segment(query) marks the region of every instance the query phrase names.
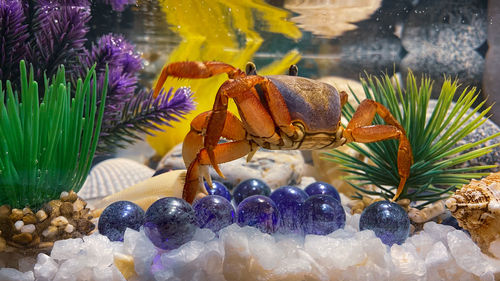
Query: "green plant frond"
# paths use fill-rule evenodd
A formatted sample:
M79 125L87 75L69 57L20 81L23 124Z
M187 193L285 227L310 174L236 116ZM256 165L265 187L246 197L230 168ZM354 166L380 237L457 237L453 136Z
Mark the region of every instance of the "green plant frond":
M400 79L392 80L387 74L380 77L372 76L366 73L360 80L367 99L374 100L384 105L402 125L406 132L412 148L414 159L410 172L410 176L400 197L419 202L419 206L424 206L446 196L458 186L485 174L479 171L496 167L495 165L487 165L457 168L458 165L486 154L499 144L478 148L481 145L495 138L500 137L500 133L456 147L456 143L477 129L486 122L490 106L481 112L484 101L472 108L478 97L478 90L473 87L465 87L456 98L460 85L457 79L445 78L433 111L429 112L430 97L434 83L428 76L424 75L418 81L410 70L403 86ZM388 140L369 144L362 146L352 143L347 145L369 160L369 164L346 153L335 150L324 154L324 158L342 165L344 171L350 174L346 179L356 189L367 194L391 198L400 182L397 167L398 140ZM355 112L354 105L346 104L343 109L344 116L349 120ZM372 184L379 187L379 191L365 191L359 183ZM376 115L372 124L384 124L383 119ZM350 90L357 104L361 102L354 92Z
M62 191L79 190L88 174L100 131L106 93L102 93L103 98L97 113L96 99L97 101L95 65L89 72L83 82L80 78L74 91L67 81L64 66L61 66L51 80L44 76L43 99L39 101L39 85L34 79L34 70L32 66L27 74L25 62L20 62L20 93L13 91L8 80L6 92L0 83L0 205L7 204L17 209L29 206L34 209L39 208L42 204L58 197Z

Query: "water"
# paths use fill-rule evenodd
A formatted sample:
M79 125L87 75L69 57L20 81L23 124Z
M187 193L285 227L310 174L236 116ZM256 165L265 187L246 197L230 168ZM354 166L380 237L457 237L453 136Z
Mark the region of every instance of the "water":
M486 63L485 57L488 50L487 29L493 25L487 11L487 0L405 1L383 1L377 0L355 1L343 5L341 1L299 0L266 1L257 0L233 1L199 1L157 0L153 1L138 1L120 13L105 9L105 13L95 13L92 22L95 36L111 32L123 34L136 45L146 61L141 76L141 84L145 87L152 87L157 76L166 62L190 60L219 60L243 69L248 61L256 63L259 74L274 74L285 73L291 63L299 66L299 75L315 79L334 77L337 84L352 84L366 73L375 74L389 73L404 77L410 68L418 77L425 73L436 81L433 94L436 98L445 75L459 78L463 84L483 88L483 75ZM175 87L189 85L197 95L198 109L188 116L188 120L203 111L210 109L218 87L226 78L220 77L203 81L180 82L172 80L168 85ZM155 150L161 154L180 141L181 137L162 136L161 145L149 140ZM480 100L487 96L499 96L492 86L484 85ZM188 131L188 121L178 127L181 132ZM494 68L488 72L489 78L499 72ZM495 83L496 79L489 79L490 83ZM494 115L493 120L500 120ZM497 100L490 97L489 101Z
M359 1L344 4L327 1L289 1L240 1L236 4L225 1L138 1L136 6L130 6L121 14L111 12L94 16L93 22L98 23L99 31L103 33L110 31L122 33L135 43L147 61L143 77L147 79L155 76L164 62L178 53L180 46L200 46L199 53L183 54L186 59L228 59L220 54L227 54L240 59L244 56L261 67L281 59L292 50L300 52L299 70L301 75L313 78L336 76L357 80L364 71L377 74L383 71L404 73L408 67L418 73L425 72L438 79L445 73L459 78L465 83L480 86L485 62L488 17L486 1ZM110 16L115 23L109 24ZM213 47L221 51L212 52Z

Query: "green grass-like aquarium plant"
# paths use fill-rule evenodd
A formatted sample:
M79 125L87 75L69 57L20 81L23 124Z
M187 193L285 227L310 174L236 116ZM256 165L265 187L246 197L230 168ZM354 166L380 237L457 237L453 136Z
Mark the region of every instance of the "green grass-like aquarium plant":
M78 79L72 96L71 84L66 81L64 66L60 66L56 74L50 81L45 76L44 83L44 96L41 102L38 84L34 79L34 71L31 66L28 78L25 62L20 61L20 93L12 89L11 82L7 80L5 90L0 80L0 205L7 204L14 208L22 208L26 206L36 209L46 202L57 199L62 191L79 191L88 175L96 148L103 114L107 86L103 87L99 107L97 103L98 98L95 66L89 70L84 80ZM106 78L104 84L108 83Z
M453 190L475 178L487 175L480 170L497 167L490 165L456 168L456 165L489 153L496 144L480 148L476 147L500 135L498 133L472 143L456 146L457 142L472 132L488 120L485 116L491 107L479 113L484 101L471 109L478 96L475 88L465 88L456 101L452 102L460 85L457 80L445 79L438 99L434 109L428 117L427 113L433 84L430 78L423 77L418 86L415 76L410 71L406 80L406 90L401 88L399 81L392 81L387 74L378 78L369 75L361 81L366 97L385 105L406 130L413 151L414 161L410 171L410 176L400 197L410 199L419 208L448 196ZM352 186L361 192L357 192L357 197L362 197L362 193L392 199L400 181L397 168L397 160L398 140L389 140L380 142L369 143L364 146L354 143L348 145L371 161L366 163L337 149L326 153L325 158L340 164L349 175L345 178ZM343 109L344 116L350 121L355 110L351 104L346 104ZM376 116L373 124L384 124L382 118ZM380 188L376 191L365 188L368 184ZM359 105L360 100L351 89L351 91Z

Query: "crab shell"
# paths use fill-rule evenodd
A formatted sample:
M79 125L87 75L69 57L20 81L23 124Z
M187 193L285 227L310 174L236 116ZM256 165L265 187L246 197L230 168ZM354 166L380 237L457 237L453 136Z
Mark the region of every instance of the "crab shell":
M492 242L500 238L500 172L490 174L490 175L480 180L472 180L469 184L464 186L453 195L446 201L446 205L458 222L461 227L469 231L472 238L484 252L489 253L489 247Z

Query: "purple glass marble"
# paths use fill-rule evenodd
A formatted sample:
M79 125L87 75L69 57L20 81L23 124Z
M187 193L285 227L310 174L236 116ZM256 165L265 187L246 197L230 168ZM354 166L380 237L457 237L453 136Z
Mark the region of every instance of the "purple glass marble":
M258 228L260 231L271 234L275 232L278 228L280 220L280 215L276 205L269 197L261 195L253 195L243 200L237 207L237 218L239 226L252 226Z
M231 201L231 194L227 187L222 183L218 181L212 181L212 187L210 188L207 182L204 182L205 186L205 187L210 195L217 195L221 196L225 198L229 201Z
M307 234L326 235L336 230L344 227L346 219L346 216L343 208L338 200L328 195L321 194L317 195L313 195L306 200L303 205L300 217L303 225L304 233Z
M191 240L194 235L197 226L195 218L195 213L190 204L182 199L174 197L166 197L158 200L151 205L146 212L144 227L145 233L155 246L167 250L174 249Z
M329 195L341 202L340 196L337 190L331 185L325 182L318 181L308 185L304 190L309 196L321 194Z
M221 229L236 222L236 219L234 207L232 205L227 199L221 196L217 195L210 195L202 198L194 202L193 206L196 216L196 222L200 228L208 228L217 233Z
M117 201L107 206L102 213L99 219L98 226L99 233L108 237L112 241L123 241L124 235L126 228L130 228L138 231L144 221L145 214L141 207L130 201Z
M402 207L395 203L387 201L378 201L368 206L361 214L359 224L360 230L370 229L374 231L377 237L381 239L383 243L390 246L396 243L401 244L406 240L409 235L410 229L410 221L406 212Z
M268 185L262 181L258 179L248 179L243 181L237 185L233 191L233 195L236 205L239 205L244 199L253 195L259 195L270 196L271 191Z
M307 193L301 189L297 187L291 186L282 186L271 193L270 197L275 203L279 211L281 216L281 220L278 232L285 234L295 233L296 234L302 234L302 225L301 221L297 219L297 215L301 210L303 204L308 197Z

